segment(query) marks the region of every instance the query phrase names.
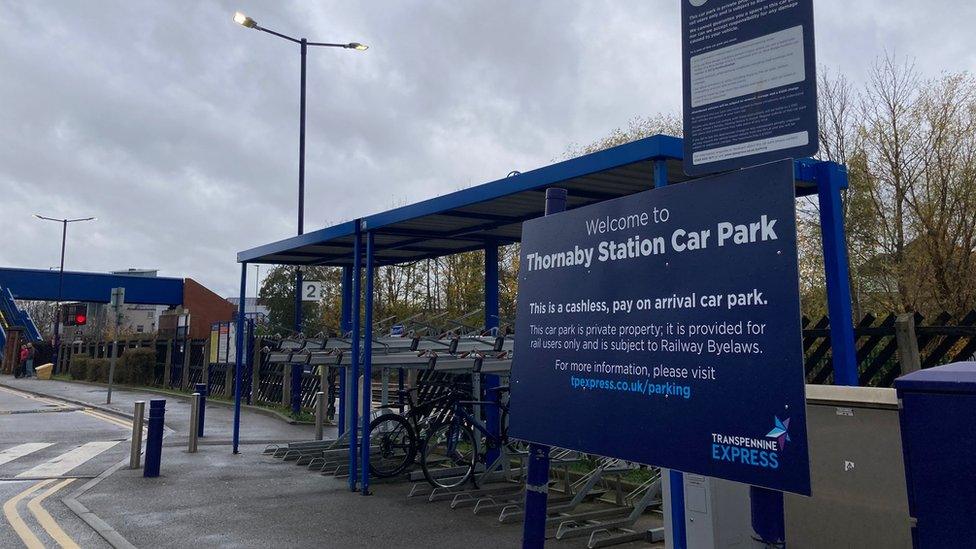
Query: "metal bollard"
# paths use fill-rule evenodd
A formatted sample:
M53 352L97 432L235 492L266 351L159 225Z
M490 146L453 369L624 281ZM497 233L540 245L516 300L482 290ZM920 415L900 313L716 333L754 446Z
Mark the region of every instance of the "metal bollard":
M315 396L316 401L315 404L315 440L323 440L323 427L325 412L325 394L319 390Z
M163 399L155 399L150 401L150 406L148 418L148 430L146 446L146 454L144 472L144 477L151 478L158 477L160 472L160 468L162 445L162 441L164 429L165 405L166 401Z
M188 445L188 453L196 453L198 444L198 430L201 405L201 395L198 393L193 393L191 397L191 410L189 434Z
M143 424L145 409L145 401L135 401L134 407L131 443L129 469L139 469L141 462L141 452Z
M204 438L204 431L206 407L206 401L208 394L208 389L207 384L199 383L195 385L195 392L200 394L200 401L197 433L200 438Z

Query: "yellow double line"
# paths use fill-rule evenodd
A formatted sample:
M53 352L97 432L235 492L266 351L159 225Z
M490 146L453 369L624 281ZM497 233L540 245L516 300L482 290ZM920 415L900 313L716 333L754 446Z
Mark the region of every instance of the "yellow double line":
M132 425L131 423L119 418L114 417L102 412L100 412L90 408L82 409L82 413L90 416L113 424L126 429L131 429Z
M43 488L51 486L30 500L27 505L28 509L49 536L63 549L80 549L79 545L61 528L50 514L43 508L42 503L49 497L72 483L76 479L50 479L42 480L32 485L3 504L3 513L9 523L28 549L42 549L46 547L24 521L17 510L18 504ZM126 429L131 429L131 425L124 420L87 408L81 411L87 415ZM1 387L1 391L38 401L59 406L66 406L56 401Z
M27 507L38 522L52 539L64 549L81 549L57 523L53 518L42 506L42 502L50 496L74 481L76 479L65 479L55 484L39 495L30 500ZM44 545L37 536L33 533L20 516L17 510L17 505L23 500L29 497L40 489L55 483L57 479L47 479L34 484L3 504L3 511L9 523L28 549L44 549Z

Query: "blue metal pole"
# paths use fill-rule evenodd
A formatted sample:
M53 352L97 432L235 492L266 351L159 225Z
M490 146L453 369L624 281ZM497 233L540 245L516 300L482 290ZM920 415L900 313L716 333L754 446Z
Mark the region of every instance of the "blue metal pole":
M352 267L342 267L341 298L341 304L340 337L345 337L351 330L352 286ZM341 368L339 378L339 387L338 436L343 435L346 431L346 368Z
M341 312L340 329L343 333L339 335L344 336L351 331L352 303L352 267L342 267L341 298Z
M526 477L525 508L523 527L523 549L536 549L544 547L547 510L548 487L550 464L550 446L532 443L529 447L528 469ZM545 203L545 216L565 211L567 200L567 190L559 188L550 188L546 190Z
M165 403L165 399L152 399L150 403L148 418L148 426L144 472L144 477L149 478L158 477L160 472L162 441L164 429Z
M349 367L350 374L349 399L347 413L347 419L350 425L349 434L349 487L351 491L356 491L357 487L358 464L357 443L357 425L358 387L360 356L360 325L361 315L360 311L361 295L360 289L362 268L360 226L357 219L355 240L353 249L354 257L353 263L352 308L351 363Z
M290 405L292 414L296 416L301 412L302 394L302 380L304 372L304 365L300 364L293 364L291 368L291 401Z
M485 325L486 331L497 335L497 329L499 325L499 277L498 246L497 242L487 241L484 252L485 273L484 284L484 299ZM492 406L486 406L485 411L486 427L492 435L498 436L501 432L499 408ZM500 377L496 375L484 375L484 381L483 386L487 395L498 395L488 391L501 385ZM500 448L492 448L486 453L487 464L493 464L501 454Z
M240 297L236 330L235 339L236 348L234 386L234 401L233 446L233 454L239 454L240 428L242 365L243 363L244 345L245 315L247 268L247 263L242 263L241 268Z
M672 548L677 549L686 549L687 543L685 525L685 513L683 483L683 474L679 471L669 469L670 504L671 518ZM656 159L653 164L654 176L654 188L662 188L669 184L667 161L663 159Z
M302 309L302 297L303 275L299 267L295 266L298 270L296 274L295 295L295 318L294 329L296 333L302 333L303 312Z
M361 495L369 495L369 476L370 452L369 425L371 418L371 402L372 398L371 383L372 337L374 276L374 235L371 231L366 233L366 281L364 317L363 385L362 409L361 468Z
M487 331L497 330L499 323L499 263L498 244L494 241L488 241L485 246L484 257L485 269L484 292L485 326Z
M834 383L838 385L857 386L859 382L853 325L852 302L849 281L849 269L844 221L840 191L848 186L846 167L833 162L821 162L816 164L815 171L818 192L828 307L834 375Z

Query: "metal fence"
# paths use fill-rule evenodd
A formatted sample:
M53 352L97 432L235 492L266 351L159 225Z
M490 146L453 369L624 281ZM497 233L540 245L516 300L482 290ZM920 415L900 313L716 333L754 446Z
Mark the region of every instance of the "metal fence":
M867 313L857 324L854 329L860 386L892 387L895 379L908 371L964 360L971 360L976 352L976 311L971 311L954 323L952 315L943 312L929 322L921 314L907 315L888 314L882 318ZM833 368L830 344L829 319L825 316L814 322L804 316L803 344L807 382L813 384L830 384L833 380ZM904 335L901 339L897 336L900 328Z

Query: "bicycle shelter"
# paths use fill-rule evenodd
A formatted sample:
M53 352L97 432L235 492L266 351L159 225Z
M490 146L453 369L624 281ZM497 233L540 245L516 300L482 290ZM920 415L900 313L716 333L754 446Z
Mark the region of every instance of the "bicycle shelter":
M369 436L357 442L355 425L360 424L366 433L370 422L373 326L373 281L376 268L478 250L485 250L484 311L487 328L498 328L498 246L520 242L522 222L544 215L546 189L555 187L567 190L567 210L689 180L681 168L683 144L681 138L657 135L490 182L413 204L382 212L239 252L236 259L241 265L240 294L243 303L249 264L274 264L298 266L329 266L342 268L342 330L351 332L351 361L339 383L339 431L347 430L350 439L349 487L369 493ZM851 304L840 192L847 186L846 168L835 163L803 159L795 161L796 196L818 195L822 230L829 315L833 319L851 318ZM836 384L857 385L857 370L852 323L831 322L830 331ZM238 452L241 396L240 391L243 349L242 328L238 327L236 346L234 453ZM680 473L671 471L672 522L677 533L683 529ZM351 383L363 376L362 396ZM243 311L239 311L239 326L245 322ZM361 291L365 269L365 292ZM494 381L488 377L486 387Z

